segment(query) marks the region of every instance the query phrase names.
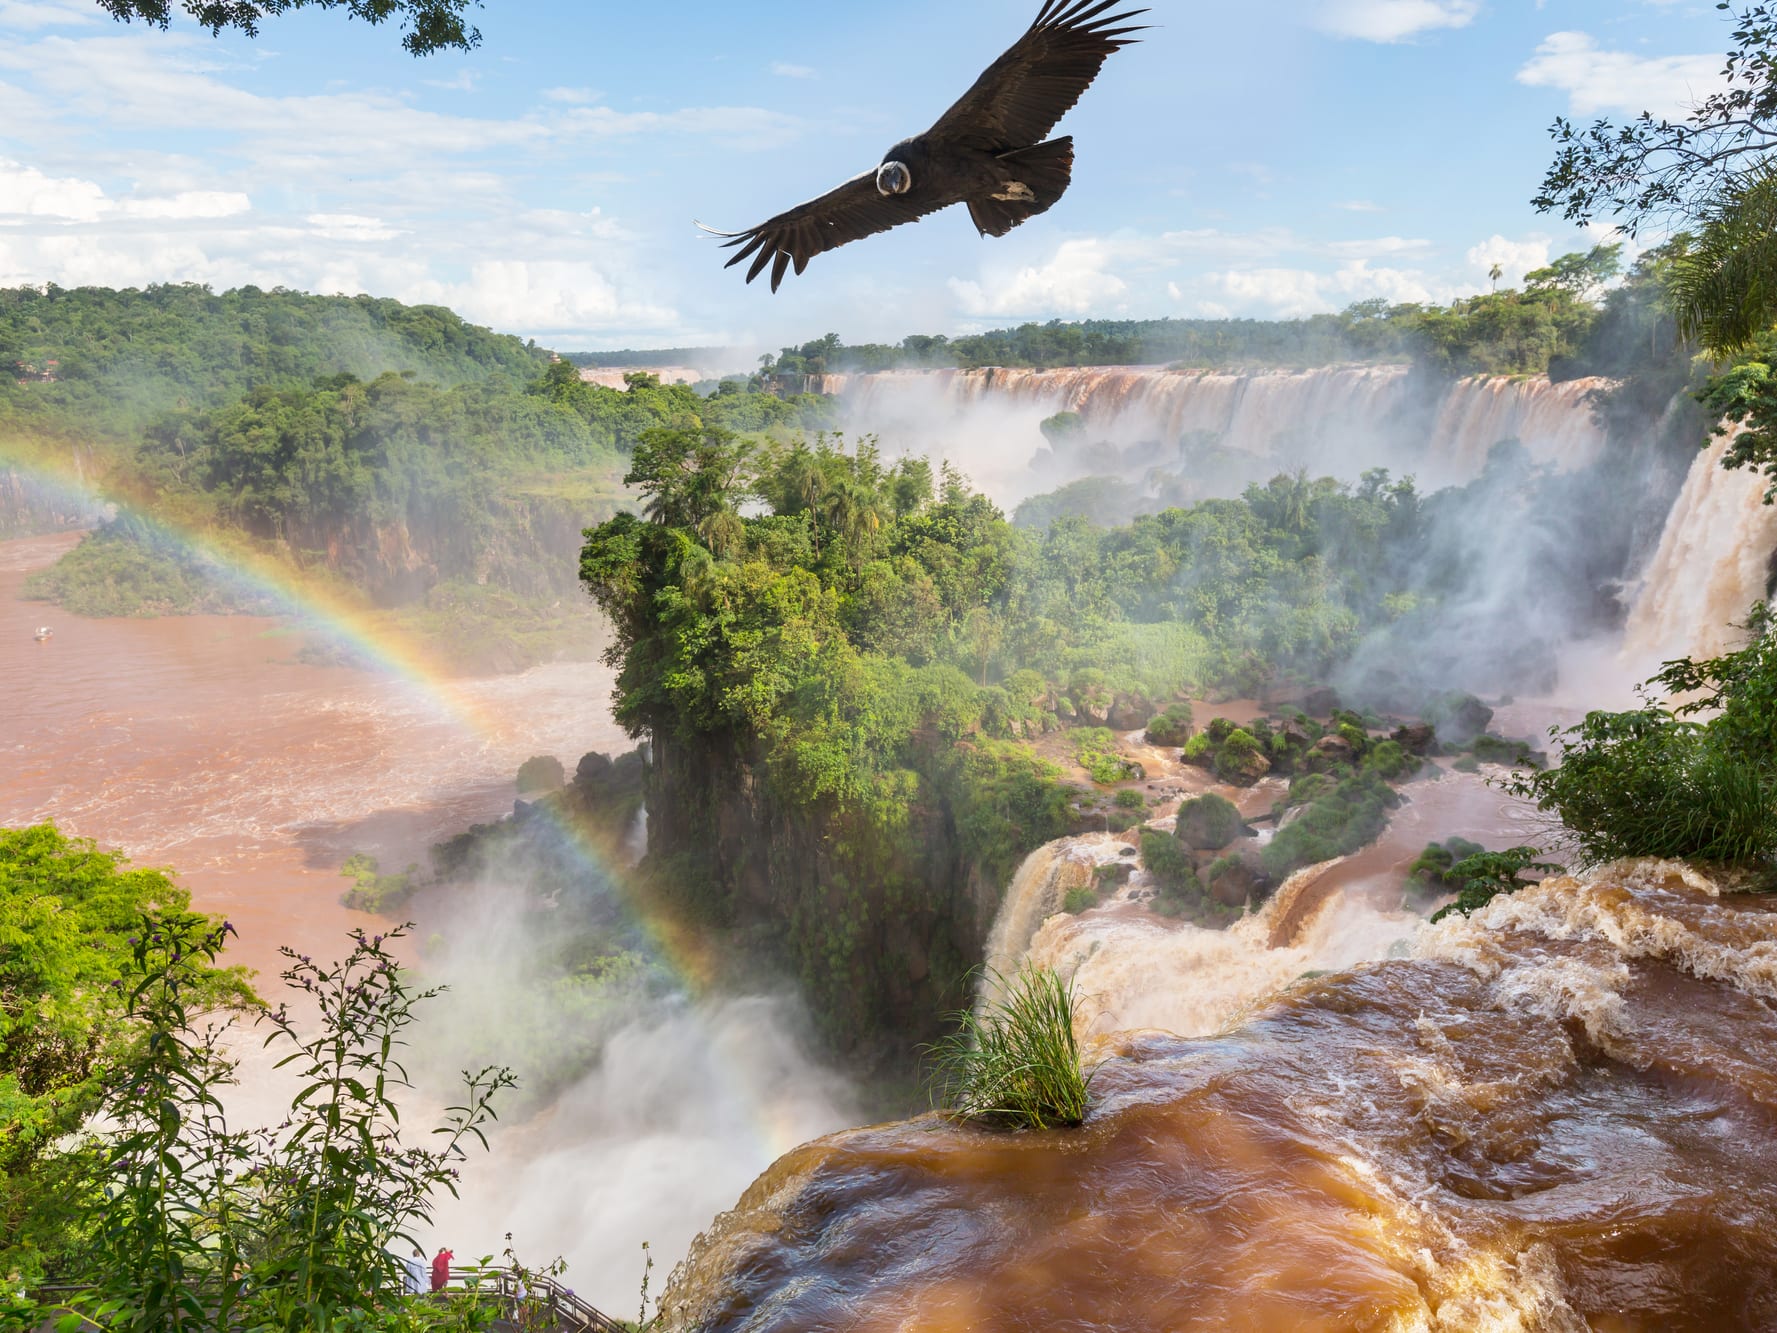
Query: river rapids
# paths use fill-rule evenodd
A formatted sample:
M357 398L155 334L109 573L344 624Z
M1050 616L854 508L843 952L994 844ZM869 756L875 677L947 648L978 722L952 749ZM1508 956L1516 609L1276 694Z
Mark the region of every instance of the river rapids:
M1777 914L1679 865L1636 861L1549 882L1419 934L1410 956L1295 983L1235 1031L1198 1039L1131 1031L1104 1045L1089 1124L1074 1132L1011 1134L972 1129L934 1117L830 1137L786 1156L699 1243L669 1292L669 1328L713 1330L1268 1330L1709 1330L1777 1328L1777 1015ZM1189 986L1189 978L1155 974L1155 987Z

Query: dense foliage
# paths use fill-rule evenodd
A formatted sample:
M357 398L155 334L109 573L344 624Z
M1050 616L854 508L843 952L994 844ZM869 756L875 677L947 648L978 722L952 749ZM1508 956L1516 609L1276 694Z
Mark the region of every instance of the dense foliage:
M204 1023L202 979L227 933L149 916L142 923L125 986L124 1019L143 1037L135 1057L105 1071L106 1121L92 1130L91 1243L70 1261L69 1274L81 1290L72 1307L115 1333L302 1333L326 1329L489 1328L495 1309L421 1309L406 1300L402 1260L439 1192L454 1192L458 1165L493 1117L493 1101L512 1081L502 1069L465 1074L462 1103L445 1112L432 1148L405 1142L397 1098L411 1088L400 1056L425 994L409 987L389 950L401 935L358 937L348 958L324 965L286 950L285 983L317 1017L313 1034L301 1029L285 1007L260 1014L270 1046L297 1081L286 1119L277 1129L243 1130L231 1124L221 1097L236 1077L224 1045L227 1027Z
M104 1104L108 1079L139 1055L140 1034L130 1021L121 987L133 973L145 915L182 930L213 930L217 924L188 912L188 894L161 871L126 867L122 858L43 826L0 830L0 1271L34 1278L63 1263L91 1236L90 1153L68 1139ZM251 997L240 977L192 959L187 975L194 999L209 1007Z
M170 410L218 408L260 387L302 384L343 373L367 380L385 372L412 372L444 387L496 378L522 383L542 374L550 355L533 344L470 325L447 309L369 297L320 296L247 287L221 293L193 284L167 284L138 289L31 287L0 289L0 371L14 369L15 375L0 374L0 437L37 428L128 439Z
M240 547L346 583L384 606L417 608L413 627L425 634L441 618L454 655L479 663L548 651L531 607L558 605L574 588L572 555L584 524L620 507L616 478L644 430L708 422L748 433L818 428L833 406L812 397L785 399L729 384L710 397L637 373L622 390L581 383L576 368L529 344L466 324L449 311L368 298L320 297L250 288L219 294L191 285L128 291L51 288L0 291L0 399L0 454L64 472L78 442L84 471L130 510L31 584L32 593L86 615L293 609L268 602L264 589L229 575Z
M1513 789L1556 817L1584 860L1599 862L1626 856L1693 858L1756 869L1768 876L1777 870L1777 641L1770 612L1760 605L1749 622L1747 646L1716 660L1671 662L1649 685L1661 695L1629 713L1591 713L1580 725L1554 734L1561 752L1558 767L1517 779Z

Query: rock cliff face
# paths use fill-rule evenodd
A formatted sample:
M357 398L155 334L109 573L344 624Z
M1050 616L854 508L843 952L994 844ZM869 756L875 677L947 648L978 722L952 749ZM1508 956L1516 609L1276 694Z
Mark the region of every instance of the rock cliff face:
M287 528L284 542L304 564L318 560L364 589L382 606L395 607L419 601L438 583L455 580L502 587L523 595L569 595L577 590L577 563L584 527L610 515L589 512L583 503L562 497L502 496L449 512L413 512L391 520L362 516L344 524Z
M942 1015L968 1003L967 974L982 957L1004 887L965 857L951 802L923 778L902 825L881 828L823 805L792 807L776 798L745 755L715 739L690 744L666 738L655 743L648 798L650 847L656 850L656 871L689 910L735 932L738 945L798 979L820 1029L831 1042L868 1062L899 1062L918 1044L938 1036Z
M14 468L0 466L0 540L91 527L104 517L104 507L73 489L53 485Z

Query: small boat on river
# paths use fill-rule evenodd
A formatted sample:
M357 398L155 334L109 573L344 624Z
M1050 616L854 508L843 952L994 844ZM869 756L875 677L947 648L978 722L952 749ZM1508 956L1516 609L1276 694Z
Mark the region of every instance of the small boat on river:
M36 628L34 635L35 640L40 643L48 640L53 637L53 630L49 627L45 626Z

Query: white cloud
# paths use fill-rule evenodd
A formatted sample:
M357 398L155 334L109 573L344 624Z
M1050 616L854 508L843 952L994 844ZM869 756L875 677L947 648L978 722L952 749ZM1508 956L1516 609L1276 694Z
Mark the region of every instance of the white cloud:
M1501 286L1518 287L1528 272L1547 267L1551 257L1551 239L1545 236L1533 236L1515 241L1497 234L1470 249L1465 257L1476 282L1486 281L1491 283L1490 272L1496 264L1502 269Z
M15 220L27 217L51 219L67 222L95 221L113 207L98 183L72 178L53 178L34 168L0 160L0 217Z
M1321 275L1302 269L1261 268L1211 275L1211 285L1228 296L1242 311L1260 310L1285 317L1303 316L1332 309L1331 305L1321 294Z
M817 71L807 66L782 62L773 62L770 68L772 74L779 77L803 80L812 79L817 76Z
M63 224L93 223L112 217L158 220L211 219L235 216L250 211L252 202L243 192L187 191L168 196L132 196L113 200L97 182L76 178L56 178L32 167L0 159L0 219L16 226L26 218L45 220Z
M448 91L476 92L480 77L476 71L465 69L448 79L435 80L429 79L423 81L427 86Z
M390 227L378 218L347 214L312 214L306 218L314 235L328 240L363 243L386 241L404 234L401 229Z
M1072 239L1063 242L1047 264L1028 266L978 282L952 279L949 285L961 309L968 315L1003 317L1048 314L1082 315L1111 306L1127 293L1129 285L1108 269L1116 256L1112 245L1099 239Z
M1518 74L1517 81L1528 86L1554 88L1567 94L1573 114L1590 115L1610 111L1638 114L1647 110L1661 116L1680 115L1722 87L1721 55L1691 55L1648 57L1602 49L1591 35L1580 32L1558 32L1548 37Z
M1381 298L1393 304L1426 303L1446 299L1450 293L1435 288L1424 273L1390 268L1371 268L1367 259L1353 259L1329 273L1299 268L1271 267L1229 271L1208 276L1209 287L1232 303L1232 308L1242 314L1295 318L1329 312L1365 299Z
M475 321L506 329L521 328L546 333L602 327L648 328L665 331L679 322L674 310L625 296L602 268L586 262L498 260L475 263L466 282L424 286L407 299L424 299L447 305Z
M1385 211L1381 206L1373 202L1362 200L1356 200L1338 203L1334 206L1343 211L1369 214L1380 213Z
M28 0L0 0L0 27L28 31L60 26L88 26L98 22L93 7L82 0L63 0L59 3L32 2Z
M1330 0L1319 17L1319 27L1335 35L1383 43L1400 43L1427 31L1464 28L1474 21L1481 9L1480 0Z
M119 201L118 207L122 215L133 218L171 220L217 219L237 216L251 211L251 200L245 193L222 191L185 191L169 197L127 198Z

